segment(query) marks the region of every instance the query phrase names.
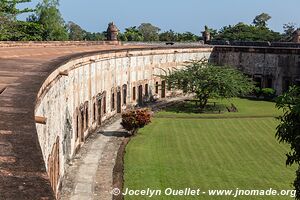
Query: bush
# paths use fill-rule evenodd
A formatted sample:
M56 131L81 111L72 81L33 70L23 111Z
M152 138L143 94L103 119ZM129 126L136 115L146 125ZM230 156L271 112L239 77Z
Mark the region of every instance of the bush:
M274 89L270 88L263 88L261 91L264 98L269 100L274 98L276 93L276 91Z
M253 91L253 94L257 97L255 98L259 98L262 94L262 89L259 87L255 87Z
M143 127L151 122L151 111L148 109L138 109L134 110L129 110L122 114L122 120L121 124L123 127L125 129L133 134L138 130L138 129Z

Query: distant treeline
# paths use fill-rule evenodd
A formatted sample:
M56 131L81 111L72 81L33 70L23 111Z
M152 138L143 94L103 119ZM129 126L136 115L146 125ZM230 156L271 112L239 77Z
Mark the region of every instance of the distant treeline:
M5 41L64 41L69 40L80 41L84 40L91 41L97 41L106 40L107 34L105 30L101 32L92 33L85 30L77 24L73 22L65 22L59 10L59 0L43 0L33 9L27 8L20 10L18 5L22 3L27 3L32 0L0 0L0 40ZM246 24L241 22L235 25L224 26L219 30L211 29L206 26L206 31L210 33L212 40L225 41L258 41L281 42L287 42L291 41L293 32L297 29L296 24L292 23L283 24L284 33L276 32L267 27L267 22L272 18L268 14L262 13L254 18L253 24ZM124 32L119 32L118 38L122 41L135 41L139 42L160 41L185 42L194 42L203 40L201 31L198 35L190 32L178 33L172 30L161 32L160 28L149 23L143 23L140 25L126 28ZM22 13L30 13L29 17L24 21L18 20L17 16Z
M287 47L296 48L300 48L300 43L282 42L274 42L256 41L231 41L217 40L213 40L209 42L209 44L214 45L222 45L239 46L251 46L268 47Z

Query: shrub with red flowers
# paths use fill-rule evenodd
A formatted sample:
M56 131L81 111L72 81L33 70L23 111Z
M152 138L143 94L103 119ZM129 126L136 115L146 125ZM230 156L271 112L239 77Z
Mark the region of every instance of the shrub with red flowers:
M129 110L123 113L122 116L122 120L121 124L123 127L125 129L131 133L131 134L135 134L138 129L143 127L151 122L151 118L152 114L150 110L148 109L137 109L133 110Z

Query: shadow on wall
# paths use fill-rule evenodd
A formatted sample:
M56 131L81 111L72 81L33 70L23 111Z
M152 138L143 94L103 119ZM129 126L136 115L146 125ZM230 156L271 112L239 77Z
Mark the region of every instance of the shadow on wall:
M295 84L300 86L300 48L296 49L274 48L267 47L249 46L215 46L210 56L209 61L217 65L227 65L232 66L240 70L254 80L259 88L273 88L276 92L277 96L278 95L287 90L289 86Z

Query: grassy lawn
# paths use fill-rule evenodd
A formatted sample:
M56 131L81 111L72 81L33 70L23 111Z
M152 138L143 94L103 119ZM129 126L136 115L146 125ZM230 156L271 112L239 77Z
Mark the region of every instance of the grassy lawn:
M234 103L239 108L239 113L209 114L176 113L169 111L164 111L157 113L151 124L140 130L138 136L133 138L126 148L125 161L125 188L136 189L159 189L163 190L170 187L174 189L194 188L203 191L211 189L267 189L271 188L280 190L285 189L291 189L295 168L285 167L285 154L288 150L287 146L278 143L274 136L277 121L272 117L262 117L266 116L275 116L279 114L274 107L274 103L241 99L233 99ZM223 199L293 199L287 196L263 197L246 196L234 198L230 196L214 196L202 195L197 197L185 196L155 196L150 199L161 199L165 200L172 199ZM126 200L136 199L137 200L150 198L139 196L125 196ZM204 119L206 115L219 116L215 119ZM230 118L231 115L236 116L241 116L241 118Z
M200 118L217 118L222 117L220 118L233 117L273 117L277 116L281 114L281 112L275 108L275 104L272 102L257 100L242 99L234 98L229 100L223 99L225 100L210 100L208 105L212 106L214 104L211 102L216 102L216 105L223 105L223 107L229 106L233 104L238 108L238 112L233 113L225 112L220 114L216 111L213 113L206 113L202 114L196 113L192 113L195 108L193 103L186 104L185 108L178 108L178 106L174 106L156 114L156 117L186 117L193 118L191 117Z

